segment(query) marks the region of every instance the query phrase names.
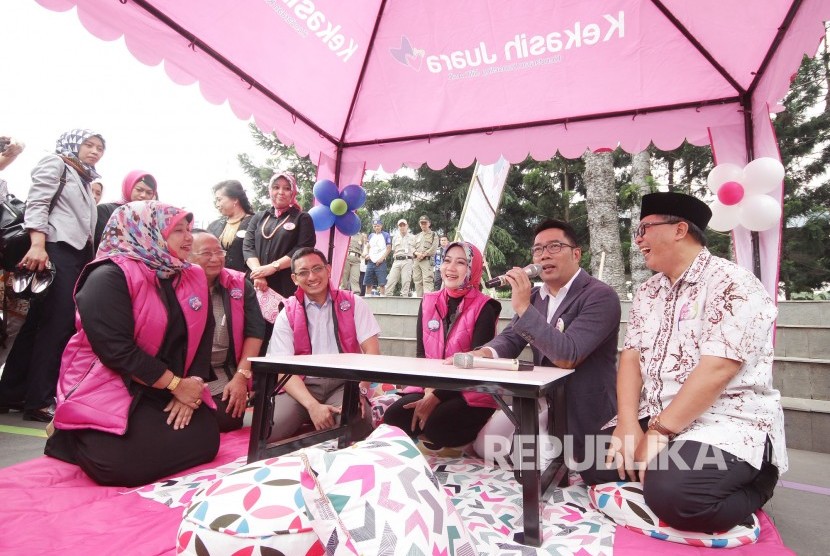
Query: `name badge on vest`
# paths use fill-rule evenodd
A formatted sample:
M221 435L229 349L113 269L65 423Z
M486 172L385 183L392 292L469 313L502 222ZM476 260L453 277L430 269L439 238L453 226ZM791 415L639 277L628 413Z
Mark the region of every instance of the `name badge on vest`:
M295 229L296 225L293 222L289 222L284 225L284 229L290 231Z
M195 311L196 311L200 310L202 306L202 302L200 298L199 297L194 295L195 296L190 297L188 301L189 304L191 308Z
M235 233L237 238L241 238L244 239L246 235L246 230L240 230Z
M348 311L351 307L351 303L347 300L341 300L339 304L339 309L344 312Z
M240 299L243 297L243 293L241 289L239 288L233 288L230 292L230 296L234 299Z
M432 319L428 321L427 326L430 331L436 331L439 329L440 325L439 321L435 319Z

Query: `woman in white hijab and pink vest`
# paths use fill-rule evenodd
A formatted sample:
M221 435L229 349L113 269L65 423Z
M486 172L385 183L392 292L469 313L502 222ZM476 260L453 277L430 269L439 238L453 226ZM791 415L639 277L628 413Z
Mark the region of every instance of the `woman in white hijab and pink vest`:
M479 250L469 242L455 242L447 245L440 269L443 287L439 292L424 293L417 320L416 343L416 356L443 360L459 352L465 352L489 342L495 335L501 304L480 291L484 260ZM497 408L495 400L488 394L444 390L429 388L406 387L401 398L386 410L383 417L385 423L398 427L414 438L421 437L430 448L459 447L471 443Z
M219 434L210 394L205 384L210 369L213 323L205 274L201 268L186 261L192 246L191 213L156 201L137 201L118 207L109 220L97 258L83 270L76 289L77 331L66 347L62 360L54 425L56 430L47 442L46 454L76 464L98 484L125 486L142 485L212 460L219 448Z

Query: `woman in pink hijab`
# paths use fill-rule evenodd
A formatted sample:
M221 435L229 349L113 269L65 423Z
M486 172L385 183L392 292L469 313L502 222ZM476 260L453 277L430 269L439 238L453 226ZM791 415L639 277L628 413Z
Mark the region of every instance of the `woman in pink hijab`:
M291 296L296 289L291 277L291 255L302 247L314 247L317 240L311 216L302 210L297 201L298 188L295 176L290 172L282 172L276 174L271 178L268 191L272 206L254 215L249 222L243 245L243 256L246 264L251 270L250 276L257 290L264 291L269 288L286 298Z
M484 260L479 250L469 242L454 242L447 245L440 269L443 288L437 292L425 293L419 310L416 337L416 356L443 360L459 352L465 352L489 342L495 335L501 304L480 291ZM399 427L413 438L420 437L434 448L463 446L473 441L498 406L491 395L472 392L461 392L428 388L407 387L403 391L404 395L385 411L383 419L385 423Z
M156 179L152 175L145 171L141 170L133 170L126 175L122 183L122 198L120 201L100 204L97 205L97 217L96 228L94 238L94 246L96 253L99 246L104 229L110 217L117 208L122 205L133 201L158 200L157 187Z

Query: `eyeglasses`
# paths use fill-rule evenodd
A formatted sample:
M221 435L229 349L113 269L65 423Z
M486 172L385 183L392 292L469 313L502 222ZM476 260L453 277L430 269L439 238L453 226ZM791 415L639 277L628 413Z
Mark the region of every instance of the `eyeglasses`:
M304 280L309 278L311 274L319 275L323 273L326 269L326 265L318 265L313 267L309 270L304 270L294 273L295 276Z
M635 238L644 236L648 228L653 226L657 226L667 224L677 224L677 222L665 221L661 221L659 222L641 222L635 231L634 237Z
M215 256L221 258L226 256L226 250L215 250L213 251L203 251L192 254L196 256L201 257L211 258Z
M576 248L577 246L556 241L541 245L534 245L531 249L531 254L535 257L541 256L545 250L550 254L556 254L562 251L563 247Z

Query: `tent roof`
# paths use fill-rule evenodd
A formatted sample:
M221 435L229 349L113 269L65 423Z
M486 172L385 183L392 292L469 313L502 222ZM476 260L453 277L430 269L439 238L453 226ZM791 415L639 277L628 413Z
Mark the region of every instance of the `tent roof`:
M150 66L162 63L171 80L183 84L198 82L204 98L216 104L227 100L236 115L244 119L253 117L259 127L317 161L320 155L392 171L404 164L441 168L451 161L462 168L477 159L489 164L502 155L514 163L528 156L545 160L558 152L578 158L586 149L620 146L633 153L653 142L660 149L674 149L686 139L695 144L708 144L710 126L744 125L744 107L767 105L776 112L804 53L814 54L830 12L830 3L819 0L694 0L522 0L423 0L416 2L375 0L152 0L36 0L54 11L77 7L77 15L88 30L103 40L123 38L135 58Z

